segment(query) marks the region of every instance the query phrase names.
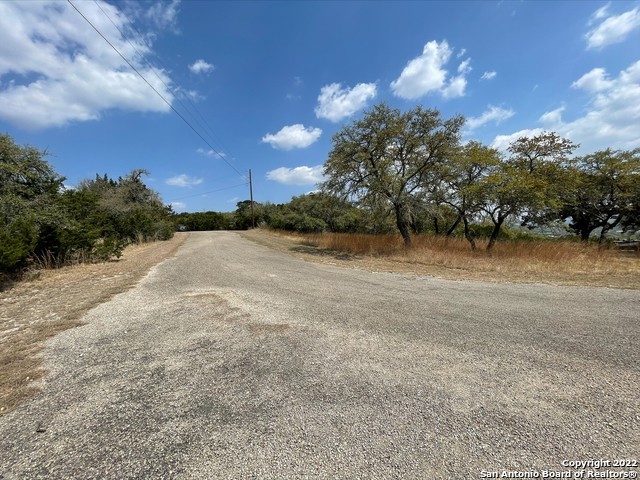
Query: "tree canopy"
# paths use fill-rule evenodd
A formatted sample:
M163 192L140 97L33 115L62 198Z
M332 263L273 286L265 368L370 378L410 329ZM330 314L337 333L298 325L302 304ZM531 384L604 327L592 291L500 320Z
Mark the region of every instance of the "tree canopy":
M170 208L163 205L157 193L147 187L142 180L147 171L137 169L116 181L105 175L81 182L77 188L68 188L63 185L64 180L45 159L47 153L34 147L17 145L9 135L0 135L0 273L15 273L35 259L45 260L49 264L59 265L75 259L101 260L120 255L125 244L134 241L169 238L173 233L173 226L169 221Z
M395 215L396 224L406 244L410 245L411 206L414 198L424 194L425 188L437 165L446 161L455 151L460 139L460 130L463 124L463 118L459 116L444 120L437 110L424 109L420 106L403 113L382 103L365 113L364 118L346 126L332 137L333 146L323 172L329 178L323 185L324 191L345 196L363 202L385 203Z

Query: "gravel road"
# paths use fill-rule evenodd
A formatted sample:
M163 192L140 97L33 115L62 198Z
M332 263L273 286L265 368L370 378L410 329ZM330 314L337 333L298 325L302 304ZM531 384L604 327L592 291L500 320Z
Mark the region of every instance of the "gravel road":
M361 271L305 262L255 244L232 232L194 232L174 257L155 267L136 287L93 309L85 319L89 324L61 333L48 343L45 362L50 372L38 397L0 419L0 479L46 479L389 478L482 478L482 471L566 471L562 460L639 458L640 446L640 292L631 290L480 283Z

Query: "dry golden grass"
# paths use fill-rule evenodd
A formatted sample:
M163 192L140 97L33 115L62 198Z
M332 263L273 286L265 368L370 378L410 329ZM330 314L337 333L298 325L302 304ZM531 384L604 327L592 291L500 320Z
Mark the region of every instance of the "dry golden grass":
M485 252L486 241L478 240L479 251L473 252L465 239L422 235L414 236L412 248L405 248L400 235L335 234L331 233L311 234L299 234L263 231L252 235L269 235L291 243L289 250L311 259L315 257L325 261L370 269L430 275L456 279L471 279L525 283L542 283L599 286L640 289L640 256L634 252L622 252L615 249L599 249L597 245L568 241L549 240L523 241L499 241L491 254Z

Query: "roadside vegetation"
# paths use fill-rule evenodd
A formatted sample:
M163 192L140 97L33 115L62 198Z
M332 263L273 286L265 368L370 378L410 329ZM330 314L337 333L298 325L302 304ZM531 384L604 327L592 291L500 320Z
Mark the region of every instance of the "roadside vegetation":
M494 282L531 283L640 289L640 256L635 252L620 251L614 248L602 248L595 242L540 239L499 241L490 255L485 251L488 239L478 241L479 250L471 251L465 238L419 234L414 236L412 248L406 248L400 234L382 234L306 233L279 231L264 229L255 229L244 232L243 236L255 242L309 261L334 265L346 268L357 268L375 272L392 272L457 280L476 280Z
M143 181L146 170L134 170L127 175L116 180L105 175L85 180L75 187L65 187L63 177L58 174L45 159L47 153L34 147L17 145L9 135L0 135L0 285L18 277L28 269L35 267L56 267L77 263L103 261L119 257L126 245L153 240L164 240L172 237L174 230L170 217L171 209L163 205L157 193L147 187Z
M531 252L534 239L542 245L533 250L560 251L563 258L590 249L570 243L563 247L555 241L547 246L545 238L579 239L584 243L595 242L601 248L609 247L612 239L637 238L640 227L640 149L624 151L608 149L580 156L573 154L579 146L553 132L515 139L504 152L475 141L462 142L463 117L443 118L439 111L420 107L402 112L383 103L373 107L363 117L342 128L332 138L333 147L324 166L325 180L316 192L296 197L286 204L254 204L256 226L301 233L397 235L405 247L421 247L425 242L453 253L461 249L461 237L471 252L483 250L495 257L507 256L506 251ZM351 252L353 245L362 243L358 238L368 238L365 249L379 254L400 248L390 237L350 237L346 244L337 240L340 236L324 235L331 248ZM215 228L248 229L251 225L250 202L243 200L233 214L220 214ZM197 214L183 214L175 220L186 229L190 229Z
M574 154L579 146L551 131L517 139L502 151L475 141L462 142L464 117L443 118L438 110L419 107L403 112L381 103L338 131L332 138L332 148L324 165L324 179L317 191L293 198L284 204L240 202L234 212L173 213L143 181L145 170L135 170L117 180L98 175L71 188L64 187L64 180L44 159L46 153L31 146L17 146L7 134L0 137L0 274L6 279L34 266L51 266L106 260L119 256L128 243L170 238L174 231L245 230L254 226L306 234L322 234L322 247L348 253L365 250L375 255L400 254L418 261L426 246L450 257L463 256L460 249L484 253L494 259L519 256L521 262L533 261L532 252L554 252L540 255L576 265L591 250L601 257L614 239L639 239L640 219L640 149L624 151L608 149L578 156ZM370 237L342 237L328 234L366 234ZM561 247L556 238L566 238L570 243ZM575 239L586 245L579 247L571 242ZM597 250L586 246L596 242Z

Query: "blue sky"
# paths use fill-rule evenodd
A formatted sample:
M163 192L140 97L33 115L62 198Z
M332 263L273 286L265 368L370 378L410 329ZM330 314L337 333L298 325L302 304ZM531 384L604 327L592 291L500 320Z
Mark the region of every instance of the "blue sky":
M165 103L67 1L0 2L0 132L12 135L16 141L48 150L48 159L70 187L98 173L117 177L139 167L152 172L146 182L178 211L233 210L237 201L248 198L247 171L252 168L255 201L280 203L315 189L331 146L331 135L381 100L404 110L419 105L440 110L445 117L460 113L467 118L464 137L502 148L519 136L552 130L582 145L579 154L610 147L624 149L640 147L640 2L508 2L338 2L104 1L72 0L75 5L169 103ZM169 104L191 123L204 140L182 121Z

